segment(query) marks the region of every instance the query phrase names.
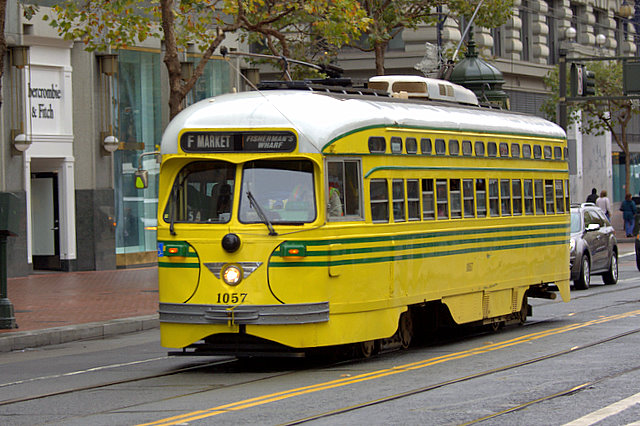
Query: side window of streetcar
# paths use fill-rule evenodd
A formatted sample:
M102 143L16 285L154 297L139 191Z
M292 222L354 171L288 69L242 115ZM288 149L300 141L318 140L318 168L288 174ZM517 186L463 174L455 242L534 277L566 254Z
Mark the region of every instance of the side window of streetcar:
M368 144L369 152L372 153L384 153L386 150L386 141L384 137L375 136L371 136L368 140Z
M533 150L534 158L537 159L541 159L542 157L542 149L540 145L534 145Z
M549 214L555 214L554 203L554 189L553 180L545 180L545 191L546 213Z
M516 143L512 143L511 146L511 156L514 158L519 158L520 156L520 145Z
M336 219L344 216L357 217L362 217L361 208L360 167L360 162L357 160L344 160L342 161L327 161L327 168L328 187L327 196L327 208L329 219Z
M471 141L467 140L463 140L462 143L462 151L464 156L471 156L473 152L472 151L472 145Z
M485 154L485 146L483 141L476 141L474 145L475 149L475 155L481 157L483 157Z
M532 155L531 149L531 145L527 144L524 144L522 147L522 152L523 158L531 158L531 153Z
M544 195L543 180L534 180L535 199L535 203L536 215L545 215L544 202Z
M393 210L394 222L402 222L406 221L405 212L405 199L404 180L400 179L394 179L392 182Z
M435 142L435 151L437 155L445 155L446 153L446 147L444 139L436 139Z
M416 179L408 179L407 182L407 207L408 219L411 221L420 220L420 200L419 181Z
M555 180L555 185L556 207L556 211L559 213L564 213L564 202L563 181L561 180Z
M390 142L391 148L391 152L394 154L398 154L402 153L402 147L403 143L402 138L398 137L391 137Z
M417 142L416 138L411 137L407 137L405 141L406 149L407 154L416 154L417 152Z
M433 220L435 217L435 212L434 201L435 203L434 192L433 179L422 179L422 188L423 210L423 220Z
M525 214L530 215L534 213L533 185L533 181L529 179L529 180L525 179L523 188L524 190L524 200Z
M486 179L476 179L476 184L477 214L478 217L487 217L487 204Z
M518 179L513 179L512 182L512 186L513 208L513 215L522 215L522 192L521 181Z
M509 155L509 148L507 143L500 143L499 146L500 153L500 157L508 157Z
M371 215L373 223L389 222L389 200L387 183L387 179L372 179L370 182L370 199Z
M453 156L455 156L459 155L460 149L459 141L457 140L451 139L453 140L449 140L449 154Z
M499 202L498 179L489 179L489 210L491 216L500 216L499 206Z
M451 218L461 218L462 216L461 194L460 181L459 179L450 179L450 189L451 211Z
M497 155L497 146L495 142L488 142L487 148L488 156L491 157L496 157Z
M500 184L501 212L502 216L509 216L512 214L511 209L511 200L510 181L507 179L501 179Z
M436 179L436 193L437 215L438 219L449 219L448 208L448 196L447 179Z
M424 155L431 155L432 153L432 142L430 138L422 138L420 142L421 148L421 153Z
M474 211L474 194L473 179L463 179L463 194L464 216L466 218L472 218L475 216Z

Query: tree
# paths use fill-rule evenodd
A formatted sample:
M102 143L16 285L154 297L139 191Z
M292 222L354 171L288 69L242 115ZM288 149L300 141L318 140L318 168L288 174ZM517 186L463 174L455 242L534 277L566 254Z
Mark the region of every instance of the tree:
M365 33L367 38L358 43L351 43L350 46L363 51L375 53L376 75L384 75L384 65L385 53L390 41L405 29L416 29L421 24L434 24L439 18L444 20L447 16L464 18L469 21L480 0L361 0L360 2L371 23ZM511 16L513 0L485 0L481 7L474 21L479 26L490 28L502 25ZM446 6L449 14L442 16L438 15L437 10L438 6Z
M244 31L244 37L252 33L264 36L271 51L285 55L290 52L289 45L301 42L299 28L308 28L307 34L326 34L327 43L339 44L354 36L367 25L367 21L356 0L161 0L157 3L143 0L110 0L90 1L66 0L53 8L52 16L43 16L66 39L84 41L87 51L105 51L136 45L151 37L163 40L165 48L164 62L168 71L170 91L169 102L171 119L180 112L185 97L202 74L207 63L229 32ZM181 70L179 52L184 51L191 42L203 53L190 78L183 76Z
M587 68L595 73L595 82L596 96L612 98L607 100L591 100L586 96L584 102L570 104L568 110L569 122L577 125L582 133L591 134L597 137L609 131L616 143L625 155L625 190L629 193L630 183L630 151L627 136L627 129L632 117L640 112L638 102L628 98L614 99L623 97L622 86L622 63L615 61L595 61L588 63ZM557 67L545 77L545 83L552 93L542 106L542 110L547 118L552 121L556 122L556 106L559 100L559 84L558 69Z

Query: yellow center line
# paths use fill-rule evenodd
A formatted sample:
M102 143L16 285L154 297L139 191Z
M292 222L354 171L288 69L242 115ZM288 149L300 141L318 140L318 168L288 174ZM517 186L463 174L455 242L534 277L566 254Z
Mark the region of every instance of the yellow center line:
M573 324L557 328L521 336L513 339L474 348L463 351L440 356L387 369L379 370L354 376L297 388L256 397L211 408L192 412L140 425L138 426L165 425L174 425L206 418L232 411L237 411L302 395L354 384L423 368L445 362L486 353L524 343L590 326L630 317L640 314L640 309L625 313L603 317L586 322Z

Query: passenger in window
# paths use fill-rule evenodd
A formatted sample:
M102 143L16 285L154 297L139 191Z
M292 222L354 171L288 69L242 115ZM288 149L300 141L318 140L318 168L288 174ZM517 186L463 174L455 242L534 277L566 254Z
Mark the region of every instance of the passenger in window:
M218 216L221 221L225 221L229 219L229 215L231 211L231 186L225 183L220 185L220 190L218 195L216 211Z
M340 217L344 214L342 205L341 194L339 188L339 184L335 181L329 183L329 192L328 215L331 217Z

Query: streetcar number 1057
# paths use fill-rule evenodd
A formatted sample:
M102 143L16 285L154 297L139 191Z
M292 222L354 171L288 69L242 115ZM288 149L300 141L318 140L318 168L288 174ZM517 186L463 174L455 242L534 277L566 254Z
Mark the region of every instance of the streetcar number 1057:
M230 303L235 304L240 303L244 303L248 293L217 293L217 303L225 303L223 304Z

